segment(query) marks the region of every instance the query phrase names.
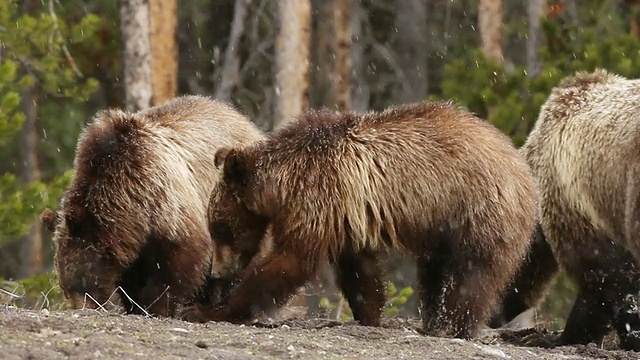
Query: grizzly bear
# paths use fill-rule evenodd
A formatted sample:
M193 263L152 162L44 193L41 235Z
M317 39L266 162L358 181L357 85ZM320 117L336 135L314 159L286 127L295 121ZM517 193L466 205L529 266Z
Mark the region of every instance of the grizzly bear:
M357 320L363 325L378 326L386 298L379 259L384 252L394 248L416 255L424 331L430 334L466 338L477 336L478 326L484 324L525 256L534 227L537 202L534 182L528 167L509 139L492 125L449 102L411 104L365 114L333 112L325 109L307 112L261 141L245 148L231 147L219 150L215 156L217 164L222 164L223 180L217 184L209 204L210 230L214 244L214 274L223 277L242 269L239 282L221 303L212 307L197 305L186 308L178 315L186 320L200 322L212 320L239 323L250 322L263 313L281 306L327 262L334 266L338 283Z
M540 271L555 259L560 266L577 285L578 294L560 339L561 344L600 343L613 326L617 330L622 348L640 350L640 318L636 303L640 288L640 162L636 158L640 149L640 80L628 79L601 69L590 72L579 72L562 80L553 90L541 109L537 121L521 149L535 177L539 194L540 220L541 230L552 251L530 255L532 260L523 265L522 273L539 274L530 278L530 283L539 287L546 286L551 269ZM523 296L533 299L542 296L542 292L523 287ZM505 299L504 307L514 306L519 300ZM535 305L536 299L527 305Z
M263 134L249 119L227 104L199 96L181 96L155 107L134 113L113 109L98 112L91 123L83 130L77 144L72 182L62 196L58 211L45 210L42 215L43 223L52 231L55 245L55 264L61 288L70 307L92 306L105 303L119 288L120 299L129 312L169 316L175 315L177 305L190 301L199 294L199 290L211 285L206 283L211 271L212 243L208 230L207 209L211 191L222 176L214 164L214 154L221 147L239 147L262 139Z

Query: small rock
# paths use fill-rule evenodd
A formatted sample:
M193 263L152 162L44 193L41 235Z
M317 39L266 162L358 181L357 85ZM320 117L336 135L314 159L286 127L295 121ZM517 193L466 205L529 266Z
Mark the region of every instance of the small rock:
M188 333L190 332L186 329L182 328L179 328L175 327L177 328L172 328L171 331L183 333Z
M285 330L289 330L290 328L291 327L285 324L280 327Z
M477 345L473 344L483 352L487 354L493 355L494 357L498 357L507 359L511 358L502 351L498 349L487 346Z
M293 345L289 345L287 348L287 350L293 352L291 351L295 351L295 349Z
M41 315L45 316L49 316L49 314L50 314L48 309L44 308L46 309L42 309L41 311Z
M200 340L196 342L195 345L199 348L205 349L209 347L204 341Z
M268 339L273 339L274 337L274 335L268 335Z

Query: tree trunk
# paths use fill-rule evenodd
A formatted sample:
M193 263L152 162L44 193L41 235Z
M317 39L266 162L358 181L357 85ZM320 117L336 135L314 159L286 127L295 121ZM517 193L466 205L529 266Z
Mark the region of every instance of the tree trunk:
M221 72L221 79L216 91L215 97L220 100L230 101L233 89L238 83L240 79L240 57L239 53L240 49L240 41L244 32L244 26L252 0L236 0L234 10L233 20L231 26L231 32L229 42L226 48L224 56L223 68Z
M365 57L363 39L363 23L367 15L362 7L360 0L352 0L352 14L351 18L352 40L351 52L352 62L352 84L351 88L352 96L352 110L359 112L365 112L369 110L370 90L366 76L367 72L367 65L365 61Z
M352 56L352 30L353 26L352 7L352 0L316 0L315 4L317 8L314 38L314 81L313 88L314 94L313 98L315 106L325 106L336 109L347 110L352 109L352 79L353 75ZM358 49L362 52L362 46Z
M406 103L426 100L427 93L427 79L428 33L427 12L428 0L397 0L396 5L397 10L396 17L397 38L396 36L397 61L400 68L404 70L406 81L399 85L401 86L395 97L397 102Z
M23 184L41 180L41 172L39 163L38 152L39 133L38 126L37 115L39 95L37 86L32 86L22 94L22 106L25 118L20 134L20 157L22 168L21 178ZM43 271L43 241L42 230L40 222L36 220L31 226L30 231L22 238L21 255L21 262L20 277L30 277L39 274Z
M153 92L152 83L152 65L151 50L149 38L149 0L121 0L120 7L121 32L123 48L124 75L126 108L130 111L136 111L150 107Z
M332 0L313 0L311 5L313 9L311 39L310 60L312 64L310 71L310 107L324 107L328 104L332 103L330 91L331 85L330 75L332 70L333 57L330 38L332 23L328 20L332 14L328 7L332 4Z
M148 6L149 18L149 31L150 55L152 68L151 72L152 76L152 105L160 105L176 96L177 88L177 44L176 39L177 17L177 0L149 0Z
M478 20L482 45L482 51L487 58L502 64L503 60L502 41L503 43L503 15L502 0L480 0L479 5Z
M278 4L278 17L279 25L275 43L276 99L275 112L271 128L275 128L295 117L308 107L309 95L309 54L310 40L311 8L308 0L281 0Z
M542 43L543 34L541 30L541 20L546 11L546 0L529 0L528 7L528 26L527 49L527 70L529 78L535 78L541 70L542 66L538 56L538 51Z
M333 57L332 65L330 75L330 86L331 102L334 107L341 110L351 110L352 104L351 94L352 76L352 65L351 50L352 40L351 17L351 0L334 0L329 3L330 14L331 32L329 38L331 41L330 45L332 49L330 53Z
M630 14L630 29L629 27L630 34L637 38L640 38L640 0L623 0L621 6L621 10Z

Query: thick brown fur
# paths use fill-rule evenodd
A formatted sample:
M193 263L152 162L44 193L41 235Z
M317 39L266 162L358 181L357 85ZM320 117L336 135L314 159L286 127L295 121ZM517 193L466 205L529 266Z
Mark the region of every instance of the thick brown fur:
M640 290L640 272L638 267L640 256L640 80L629 80L603 70L597 70L591 73L578 73L563 80L552 92L541 109L539 117L522 150L536 178L540 199L540 221L542 230L560 265L578 285L578 296L566 324L561 340L565 344L601 342L612 326L616 328L623 348L640 350L639 324L640 320L633 304ZM546 263L549 257L545 254L537 263ZM532 260L530 266L540 266Z
M335 267L338 282L356 318L363 325L378 326L385 299L379 256L390 249L402 250L417 257L424 330L431 334L466 338L475 336L479 326L484 323L525 256L534 227L536 204L535 186L529 169L508 138L488 123L449 103L419 103L361 115L324 110L307 112L263 141L245 149L234 148L219 150L216 162L223 164L224 180L217 185L208 212L217 216L210 229L216 246L214 266L231 273L246 265L240 281L220 306L208 308L200 306L188 307L181 315L185 320L248 322L262 313L281 306L328 261Z
M499 328L505 326L509 326L511 321L529 309L536 308L549 290L549 286L559 271L559 267L552 249L545 237L540 224L537 224L535 233L530 246L528 253L517 274L508 288L504 296L500 306L489 322L489 326L493 328ZM536 323L532 315L523 321L526 327L533 327ZM522 321L520 321L518 327L522 326Z
M211 190L220 178L220 171L214 165L214 154L220 147L241 146L263 139L263 134L251 121L229 105L199 96L182 96L156 107L135 113L112 109L99 112L81 134L77 145L72 182L63 194L58 211L45 210L41 216L46 227L54 231L53 239L56 247L55 264L62 290L71 308L96 305L85 293L102 305L120 286L124 293L121 299L129 312L141 312L134 302L154 315L173 316L177 305L193 298L205 284L210 272L213 249L209 233L206 212Z

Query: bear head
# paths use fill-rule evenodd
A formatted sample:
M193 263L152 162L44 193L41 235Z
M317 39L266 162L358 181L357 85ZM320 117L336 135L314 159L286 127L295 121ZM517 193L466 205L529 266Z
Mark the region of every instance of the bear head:
M41 219L45 228L53 233L53 240L55 248L55 256L54 263L57 271L59 284L68 306L73 309L78 309L83 307L96 308L105 304L116 290L118 280L117 276L122 270L113 251L106 248L106 244L100 240L104 237L104 230L99 227L96 219L84 206L65 206L63 210L54 211L46 208L41 215Z
M235 276L262 252L269 243L268 239L267 230L270 220L268 213L262 210L258 203L256 191L260 185L256 168L250 154L238 149L222 148L215 153L215 164L218 168L222 167L222 179L217 184L212 191L208 209L209 230L214 244L212 271L212 278L230 278Z

